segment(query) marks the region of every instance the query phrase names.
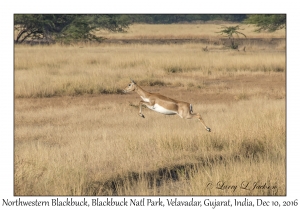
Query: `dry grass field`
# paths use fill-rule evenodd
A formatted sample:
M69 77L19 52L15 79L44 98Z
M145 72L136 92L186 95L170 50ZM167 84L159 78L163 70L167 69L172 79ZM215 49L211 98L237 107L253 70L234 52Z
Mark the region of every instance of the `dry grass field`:
M109 39L154 39L152 38L161 39L196 39L202 38L215 39L221 36L217 32L222 31L222 26L235 26L239 24L235 23L226 23L222 21L208 21L207 23L197 24L198 23L192 24L136 24L132 25L127 31L126 33L111 33L106 31L102 31L96 32L97 35L105 37ZM273 33L257 33L253 31L256 29L253 25L245 25L241 24L241 32L245 34L249 38L262 38L266 39L275 38L281 38L285 37L285 30L279 30Z
M122 44L112 43L92 44L36 46L15 45L14 88L15 95L14 130L14 195L286 195L286 63L285 40L274 45L269 43L270 36L285 38L285 32L279 31L272 35L266 33L251 35L265 40L264 46L248 43L246 52L231 50L222 45L208 45L208 51L202 51L206 43L163 44ZM122 94L122 90L130 81L129 77L133 79L146 90L163 94L176 99L192 103L195 112L200 112L207 125L212 129L211 133L207 132L198 120L184 120L177 116L166 116L144 108L145 119L138 116L138 104L141 98L135 93ZM110 38L123 39L129 38L143 39L143 36L168 37L170 32L178 38L188 36L199 36L191 27L198 27L210 32L212 25L180 24L176 25L133 25L126 34L107 34ZM210 33L211 39L218 39L217 34ZM157 33L152 33L153 27L157 28ZM144 35L138 31L147 31ZM207 36L208 32L203 32L203 36Z

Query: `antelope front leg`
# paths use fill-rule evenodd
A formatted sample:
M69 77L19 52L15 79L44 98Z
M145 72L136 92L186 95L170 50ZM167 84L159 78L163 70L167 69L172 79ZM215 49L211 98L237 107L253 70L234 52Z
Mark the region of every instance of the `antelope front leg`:
M142 112L142 104L143 104L147 106L151 105L147 102L141 101L139 103L139 116L143 117L144 119L145 117Z

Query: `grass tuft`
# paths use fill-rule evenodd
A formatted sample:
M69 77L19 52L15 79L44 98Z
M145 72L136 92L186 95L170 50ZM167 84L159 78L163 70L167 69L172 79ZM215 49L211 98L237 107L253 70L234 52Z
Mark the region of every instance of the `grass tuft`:
M240 146L240 151L241 155L247 158L251 158L258 157L261 155L263 155L266 149L265 143L263 141L255 139L253 140L245 139L247 140L243 140Z
M168 73L179 73L183 72L183 68L178 66L172 66L168 67L165 67L164 70Z

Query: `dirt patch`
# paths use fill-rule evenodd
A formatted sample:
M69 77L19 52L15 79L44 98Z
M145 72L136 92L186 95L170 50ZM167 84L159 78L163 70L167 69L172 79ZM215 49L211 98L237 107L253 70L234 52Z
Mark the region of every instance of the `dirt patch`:
M150 92L157 92L175 99L189 102L193 104L207 104L228 103L237 102L237 91L245 91L249 97L253 97L259 93L261 97L267 97L273 99L280 99L285 97L286 79L284 73L274 73L270 74L266 73L264 74L243 75L231 77L225 77L213 79L205 79L204 86L203 88L194 87L172 86L143 86L144 89ZM15 109L19 108L18 104L22 104L21 108L25 110L36 109L52 106L65 107L72 105L97 106L99 104L108 103L131 104L137 104L142 99L135 93L130 93L126 94L101 94L99 95L95 94L76 96L53 97L49 98L21 98L15 99ZM203 81L205 78L196 77L195 80Z
M171 38L173 39L167 38L155 39L151 38L141 39L133 39L127 38L125 39L104 39L102 43L113 44L168 44L174 44L197 43L201 43L209 45L230 45L230 40L227 38ZM273 46L275 47L283 42L287 42L285 38L237 38L236 41L239 45L264 45ZM50 43L49 41L39 40L26 40L21 44L36 45L47 45L54 44L54 42ZM18 44L20 43L16 43L14 44Z
M217 38L213 39L201 38L181 39L177 39L175 38L173 39L106 39L102 42L104 43L123 44L174 44L195 43L200 43L214 45L222 45L220 44L229 45L231 41L227 38ZM268 39L260 38L239 38L235 40L238 41L236 42L242 45L248 44L263 45L261 44L268 45L273 45L275 46L281 43L287 39L283 38L266 38Z

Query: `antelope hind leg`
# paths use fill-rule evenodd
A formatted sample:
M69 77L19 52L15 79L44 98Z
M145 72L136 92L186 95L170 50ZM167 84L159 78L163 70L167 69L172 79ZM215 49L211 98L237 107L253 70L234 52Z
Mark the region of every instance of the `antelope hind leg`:
M190 114L188 118L186 119L196 118L200 121L208 132L211 132L211 129L208 127L206 125L203 119L199 113L195 114Z

